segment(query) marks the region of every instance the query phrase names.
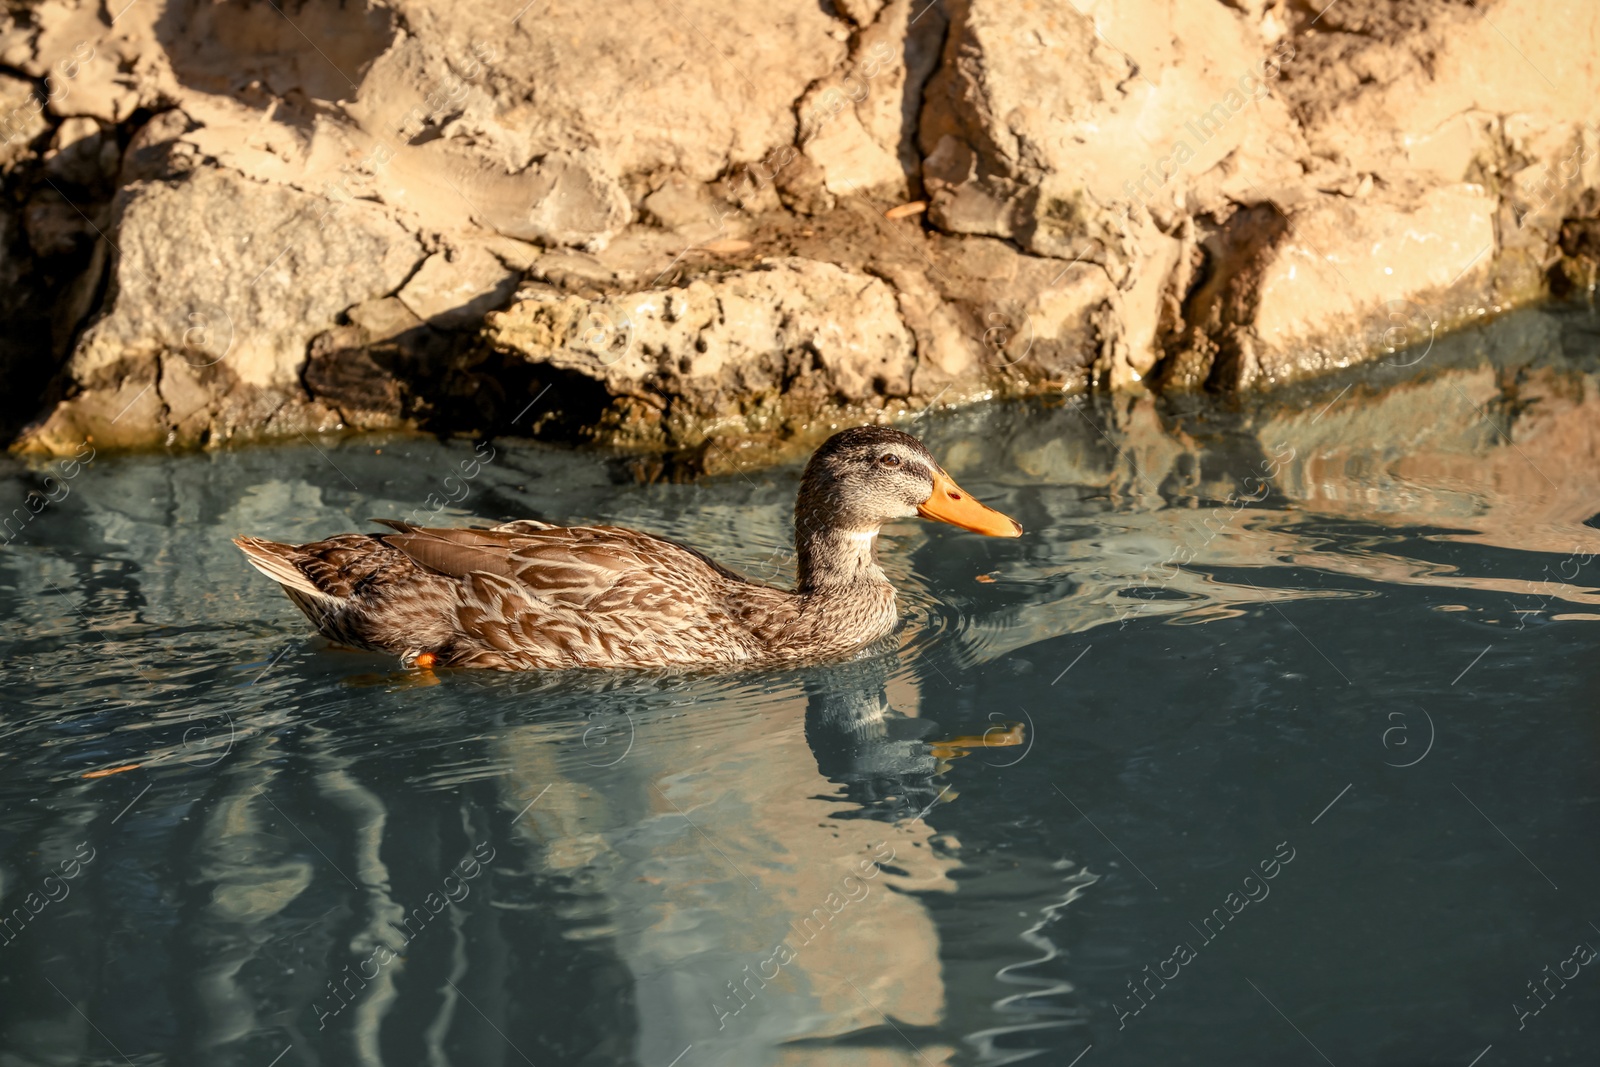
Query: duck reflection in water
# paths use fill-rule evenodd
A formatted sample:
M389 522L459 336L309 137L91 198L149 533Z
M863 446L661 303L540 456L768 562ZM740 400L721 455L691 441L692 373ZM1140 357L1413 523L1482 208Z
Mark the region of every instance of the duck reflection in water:
M891 1064L923 1062L885 1020L912 1034L923 1056L942 1062L935 1031L946 1015L940 933L925 896L953 891L954 855L934 843L939 807L956 796L941 779L952 760L973 749L1015 743L1017 730L943 740L936 724L915 715L923 701L916 676L889 649L854 660L795 672L721 679L675 679L612 691L604 716L613 735L605 746L574 750L571 720L563 738L549 722L510 731L495 758L513 768L505 806L513 812L542 796L516 827L532 849L541 877L584 886L588 921L570 934L621 964L631 989L632 1048L639 1062L669 1063L691 1044L696 1063L751 1064L856 1061Z
M890 696L896 659L877 647L869 655L806 678L806 739L815 757L819 774L844 787L847 797L867 808L882 808L888 818L900 817L908 806L913 813L924 813L950 788L937 782L953 761L979 749L1025 746L1026 730L1022 723L1002 723L978 736L966 735L940 739L938 722L897 709Z

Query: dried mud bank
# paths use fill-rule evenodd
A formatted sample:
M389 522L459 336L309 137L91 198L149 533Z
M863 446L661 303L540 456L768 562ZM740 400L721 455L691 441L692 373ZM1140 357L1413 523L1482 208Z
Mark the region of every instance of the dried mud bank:
M1002 395L1083 391L1262 394L1377 358L1518 304L1595 287L1600 248L1600 10L1583 0L1345 0L1330 7L1291 0L1049 2L698 0L674 20L653 0L618 0L601 21L568 4L459 7L432 0L342 6L145 0L120 10L56 1L13 4L0 19L0 311L0 369L12 386L4 431L26 452L206 444L357 428L537 434L670 453L708 470L777 458L835 423Z

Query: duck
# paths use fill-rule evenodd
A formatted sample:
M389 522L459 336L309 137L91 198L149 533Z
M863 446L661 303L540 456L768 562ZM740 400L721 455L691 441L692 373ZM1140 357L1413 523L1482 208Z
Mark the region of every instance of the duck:
M394 520L372 520L391 532L343 534L296 546L246 535L234 539L251 566L277 583L317 630L335 644L397 655L405 669L482 668L519 671L582 668L762 668L848 657L889 635L899 623L895 590L875 558L878 534L886 522L918 516L993 537L1020 537L1022 526L963 491L917 438L896 428L875 425L848 428L833 435L809 457L793 512L797 581L793 590L751 581L689 546L633 529L607 525L566 526L524 518L499 525L431 528Z

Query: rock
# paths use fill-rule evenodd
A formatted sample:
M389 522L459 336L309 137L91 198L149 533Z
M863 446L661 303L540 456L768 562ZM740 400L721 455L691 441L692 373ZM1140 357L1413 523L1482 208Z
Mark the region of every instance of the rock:
M116 205L117 258L107 308L81 338L65 370L74 395L63 401L24 439L28 447L55 451L92 433L109 445L191 444L243 435L260 436L267 418L288 419L306 399L299 377L311 338L346 308L397 289L422 257L418 243L374 205L354 201L333 212L318 198L281 186L265 186L219 171L202 168L180 182L136 183L120 192ZM121 399L135 383L146 406L111 419L106 398Z
M618 184L595 159L558 156L545 159L530 168L527 182L528 210L524 221L498 221L493 228L509 237L596 250L602 249L632 218L631 205Z
M44 116L44 105L31 82L8 74L0 74L0 168L7 169L30 154L30 145L50 128Z
M1369 352L1411 342L1478 316L1496 245L1495 200L1479 185L1465 184L1428 189L1408 199L1317 201L1283 215L1269 207L1240 215L1227 236L1207 248L1213 258L1233 265L1216 271L1190 303L1188 349L1174 357L1168 384L1205 385L1233 390L1283 382L1358 362Z
M399 297L383 297L358 305L347 310L346 315L352 326L362 331L359 344L368 345L391 340L425 325L416 312Z
M486 313L502 306L516 288L521 273L507 268L499 259L480 246L469 245L460 249L431 255L398 293L398 300L416 316L440 328L477 330Z
M915 389L919 399L967 399L973 396L1042 389L1076 391L1086 386L1101 346L1100 328L1094 323L1096 310L1117 298L1103 271L1091 265L1066 263L1022 254L1004 242L987 238L968 238L958 242L942 242L937 265L880 267L902 293L902 312L918 337L919 352L927 357L919 366Z
M689 235L708 235L716 231L714 220L716 207L705 185L674 173L669 176L657 189L643 199L642 205L650 221L661 227Z
M117 180L119 185L127 185L133 182L172 178L182 175L195 168L201 160L196 146L183 140L183 136L195 128L195 122L181 110L169 109L158 113L133 133L122 159L122 169Z
M302 380L314 403L335 411L343 425L363 429L491 429L510 414L505 405L513 401L520 409L527 401L506 397L507 387L514 390L520 383L504 375L504 367L488 365L474 335L436 328L439 318L425 323L399 297L382 297L350 308L344 316L350 321L327 330L312 340Z
M45 173L55 180L82 186L92 186L116 175L121 154L114 136L108 138L100 121L92 118L78 117L65 119L57 128L43 157Z
M782 203L792 211L809 216L819 216L831 212L837 203L827 184L825 170L804 154L794 154L775 173L774 184Z
M1093 19L1063 0L1017 8L992 0L963 0L949 7L951 26L941 67L928 86L919 134L929 162L926 177L933 198L929 217L949 231L1013 238L1022 224L1028 188L1046 173L1066 168L1067 139L1056 129L1077 126L1118 96L1117 86L1132 74L1130 61L1099 42Z
M614 401L613 416L602 437L611 443L684 448L702 444L713 430L767 431L788 421L803 421L840 402L862 409L883 410L909 395L917 364L914 340L897 314L894 292L884 281L808 260L782 259L688 283L685 287L590 299L543 289L524 294L508 311L489 315L488 337L495 346L529 361L598 381Z
M938 63L938 37L943 27L943 16L926 17L930 5L909 0L892 0L870 14L860 9L850 15L864 27L857 37L853 52L841 70L814 85L798 104L801 117L800 141L807 159L821 170L826 190L834 196L879 194L898 199L911 195L920 163L906 106L907 94L914 96Z
M364 429L392 428L405 417L405 394L391 366L387 366L372 346L376 342L358 335L347 339L336 329L322 335L313 343L304 376L307 389L321 402L335 409L345 424Z
M1219 181L1212 174L1225 160L1242 177L1264 186L1292 174L1292 124L1286 109L1264 92L1265 44L1220 5L1121 4L1104 27L1066 0L1018 8L991 0L965 0L950 7L951 29L939 71L929 84L920 129L931 221L945 230L1013 239L1036 254L1101 264L1120 289L1142 294L1122 307L1140 318L1119 317L1117 333L1126 339L1110 378L1119 385L1140 380L1157 361L1155 309L1175 267L1172 233L1185 209L1197 213L1229 203L1240 180ZM1240 147L1260 142L1252 156Z
M339 426L494 426L525 388L565 383L569 403L542 426L593 439L661 447L778 450L772 441L845 417L885 417L927 404L1039 391L1260 390L1376 358L1487 312L1595 284L1600 266L1600 12L1586 1L1342 0L1331 7L1252 0L1222 2L927 0L702 0L683 8L620 0L601 17L568 0L508 11L422 0L303 7L292 24L273 8L183 0L106 10L71 0L33 0L0 36L0 114L0 225L7 314L30 325L0 347L9 373L30 367L12 424L52 403L26 447L76 447L75 434L140 445ZM509 300L521 271L526 294L474 349L483 317ZM927 214L886 220L885 210L926 198ZM231 323L234 348L214 362L212 346ZM682 307L684 320L651 319L644 307ZM760 337L779 322L799 340ZM717 318L716 298L749 318ZM273 264L286 234L304 237ZM655 339L636 351L633 325Z
M1254 304L1253 328L1259 371L1270 382L1284 381L1317 367L1309 355L1332 338L1349 338L1351 342L1335 359L1353 363L1384 341L1363 334L1367 326L1403 309L1408 319L1423 311L1434 324L1453 326L1477 314L1475 299L1488 277L1496 243L1495 200L1478 184L1432 187L1408 202L1323 201L1291 214L1287 231L1261 260L1255 295L1244 299Z
M884 5L884 0L837 0L835 5L847 17L859 26L864 27L870 26Z
M67 200L55 190L47 188L33 194L23 210L23 222L29 245L36 256L46 258L60 257L87 250L99 237L97 230L107 224L107 213L90 204L91 215Z

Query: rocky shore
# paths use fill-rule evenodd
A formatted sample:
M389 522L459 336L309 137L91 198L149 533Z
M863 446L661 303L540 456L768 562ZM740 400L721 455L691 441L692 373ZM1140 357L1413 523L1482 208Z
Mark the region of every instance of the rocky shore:
M835 423L996 396L1083 391L1258 394L1383 357L1517 305L1594 288L1600 237L1600 10L1582 0L1086 1L920 0L616 1L603 14L564 0L459 7L434 0L352 5L48 0L14 5L0 19L0 291L5 433L22 452L205 445L351 429L533 434L691 456L705 470L774 457Z

